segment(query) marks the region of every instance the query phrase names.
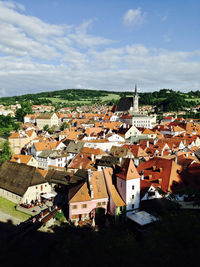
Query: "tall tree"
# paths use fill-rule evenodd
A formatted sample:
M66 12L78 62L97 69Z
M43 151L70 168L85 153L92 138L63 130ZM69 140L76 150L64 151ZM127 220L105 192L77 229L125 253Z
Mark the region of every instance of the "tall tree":
M2 150L0 156L0 165L5 161L10 159L12 155L12 154L9 142L7 141L5 141L3 145Z

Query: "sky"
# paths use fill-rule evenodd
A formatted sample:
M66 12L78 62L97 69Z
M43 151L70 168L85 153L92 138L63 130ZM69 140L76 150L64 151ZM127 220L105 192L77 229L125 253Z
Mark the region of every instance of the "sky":
M32 0L0 1L0 97L18 95L71 88L82 88L115 91L129 91L133 90L136 82L139 92L150 92L164 88L168 88L185 92L200 90L200 0L194 0L105 0L97 1L93 0Z

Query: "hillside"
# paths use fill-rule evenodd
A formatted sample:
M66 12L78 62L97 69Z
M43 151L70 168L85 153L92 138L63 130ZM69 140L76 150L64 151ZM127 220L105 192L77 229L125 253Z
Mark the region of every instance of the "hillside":
M38 93L34 94L29 94L18 96L0 98L0 104L8 105L15 104L17 100L19 103L30 102L33 104L50 104L58 107L71 106L85 105L102 104L112 105L117 103L120 97L131 96L133 92L118 92L101 90L77 89L65 89L63 90L55 91ZM139 101L140 105L152 105L156 106L158 110L163 111L175 111L180 110L186 107L191 107L195 106L200 103L200 91L191 92L185 93L178 91L174 91L171 89L162 89L159 91L139 93L140 100Z

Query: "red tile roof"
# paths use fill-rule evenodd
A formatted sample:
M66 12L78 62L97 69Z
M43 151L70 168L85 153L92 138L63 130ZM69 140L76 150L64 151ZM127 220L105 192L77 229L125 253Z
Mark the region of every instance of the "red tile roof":
M132 159L128 158L126 158L123 164L119 173L117 173L117 177L118 177L124 180L129 180L139 178L140 176L134 164Z

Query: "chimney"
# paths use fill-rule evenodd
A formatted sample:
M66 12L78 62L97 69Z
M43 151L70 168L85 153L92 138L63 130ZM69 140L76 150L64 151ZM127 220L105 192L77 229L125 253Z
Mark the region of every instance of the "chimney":
M90 185L91 183L91 169L88 169L88 181Z
M146 147L149 147L149 141L146 142Z
M95 198L94 197L94 193L92 189L91 191L91 199Z
M91 154L91 161L94 161L94 154Z
M120 157L119 160L120 166L122 162L122 157Z
M141 180L144 180L144 174L141 175Z
M176 152L175 161L177 164L178 162L178 156Z
M80 163L79 169L82 169L82 165Z
M188 157L188 153L186 153L185 156Z
M163 152L165 151L161 150L161 156L163 156Z
M20 158L17 158L17 163L21 163L21 162Z

